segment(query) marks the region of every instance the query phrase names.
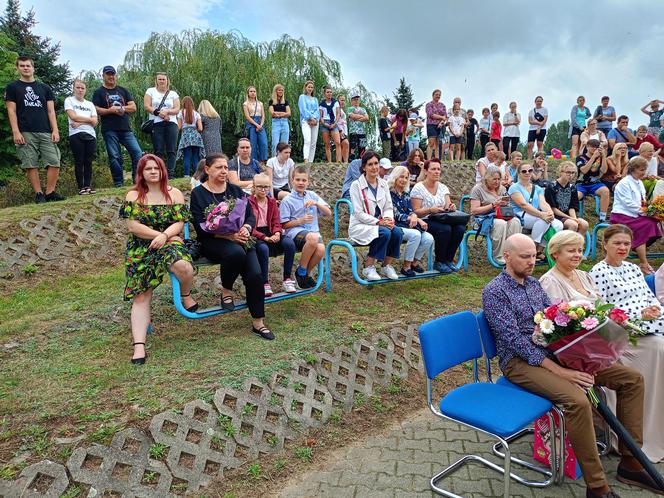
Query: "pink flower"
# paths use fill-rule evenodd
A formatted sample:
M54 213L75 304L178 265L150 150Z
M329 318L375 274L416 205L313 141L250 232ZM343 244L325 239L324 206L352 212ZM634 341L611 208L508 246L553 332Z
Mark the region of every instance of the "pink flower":
M558 305L558 309L563 312L566 312L570 307L568 303L566 302L562 302Z
M585 329L589 331L593 329L598 326L600 322L597 318L593 317L588 317L581 321L581 326Z
M568 325L570 321L571 320L569 316L564 313L560 311L559 311L557 315L554 317L554 321L556 325L563 326L563 327Z

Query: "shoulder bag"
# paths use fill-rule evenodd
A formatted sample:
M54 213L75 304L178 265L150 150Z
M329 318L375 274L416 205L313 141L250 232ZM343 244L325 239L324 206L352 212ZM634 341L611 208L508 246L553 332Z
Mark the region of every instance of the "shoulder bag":
M142 123L140 128L142 132L148 134L152 134L154 127L154 120L148 119ZM162 99L159 105L155 110L158 113L162 108L167 97L171 90L167 90Z
M431 214L429 215L429 219L442 223L450 225L467 225L470 219L471 215L459 210L454 211Z

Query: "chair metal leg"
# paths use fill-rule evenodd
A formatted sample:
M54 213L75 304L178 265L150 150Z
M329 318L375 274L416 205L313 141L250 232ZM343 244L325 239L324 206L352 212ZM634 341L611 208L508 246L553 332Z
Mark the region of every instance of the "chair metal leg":
M551 442L551 457L554 462L550 469L515 457L511 457L512 463L519 465L523 467L547 476L549 479L542 481L531 481L513 473L513 478L518 482L527 486L540 488L547 487L559 481L559 475L562 474L562 460L559 448L563 446L564 439L561 432L560 438L552 437ZM530 427L522 430L505 439L509 443L513 442L527 435L534 433L534 428ZM502 446L502 442L498 442L493 445L492 450L495 455L503 459L507 459L507 452L503 453L499 450ZM554 422L552 412L548 413L550 427L554 427Z
M463 498L463 497L437 486L437 482L450 475L469 462L474 461L479 463L491 469L504 475L504 498L509 498L510 478L516 478L510 471L511 462L509 445L504 439L498 438L500 444L504 445L508 457L504 461L503 466L500 466L484 458L474 454L466 455L450 465L431 478L430 483L431 489L436 493L449 498Z

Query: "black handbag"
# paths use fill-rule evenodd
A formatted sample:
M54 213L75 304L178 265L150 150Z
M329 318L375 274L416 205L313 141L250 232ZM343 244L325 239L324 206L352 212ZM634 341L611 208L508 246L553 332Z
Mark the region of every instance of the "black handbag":
M148 134L152 134L154 127L154 120L148 119L141 124L140 128L142 132ZM162 108L164 104L165 100L167 96L170 92L170 90L167 90L162 99L159 105L155 110L155 111L159 112Z
M471 215L459 210L454 211L438 213L429 215L429 219L442 223L450 225L467 225L470 219Z

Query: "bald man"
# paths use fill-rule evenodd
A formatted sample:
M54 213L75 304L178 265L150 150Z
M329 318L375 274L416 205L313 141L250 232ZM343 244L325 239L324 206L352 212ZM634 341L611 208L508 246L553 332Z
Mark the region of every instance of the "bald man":
M501 370L510 381L550 400L563 408L569 437L587 485L587 498L611 498L619 496L610 490L597 451L591 406L583 390L593 385L601 385L616 390L618 398L617 416L638 444L642 444L644 386L642 376L635 370L617 363L594 376L560 366L547 350L533 343L531 339L534 328L533 318L536 312L550 306L550 301L537 280L531 276L536 262L536 246L532 239L521 233L508 237L504 246L505 269L484 288L483 295L484 312L496 342ZM617 480L661 494L656 485L637 460L621 445L620 452L622 456L617 473Z

